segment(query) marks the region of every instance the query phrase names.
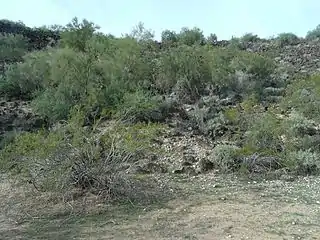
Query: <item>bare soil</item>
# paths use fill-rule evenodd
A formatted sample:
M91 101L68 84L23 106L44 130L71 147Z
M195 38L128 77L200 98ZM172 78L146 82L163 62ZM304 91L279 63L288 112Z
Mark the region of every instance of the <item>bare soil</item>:
M46 201L31 190L31 186L27 187L18 186L3 178L1 182L0 203L1 210L0 219L0 239L93 239L190 239L256 239L320 239L320 177L297 178L293 181L276 180L272 181L257 181L238 179L233 176L208 174L192 178L167 176L163 178L168 182L168 178L183 190L174 199L160 204L145 206L140 206L132 204L110 205L95 202L92 197L87 197L85 203L82 197L82 211L76 211L76 202L62 204L57 201Z

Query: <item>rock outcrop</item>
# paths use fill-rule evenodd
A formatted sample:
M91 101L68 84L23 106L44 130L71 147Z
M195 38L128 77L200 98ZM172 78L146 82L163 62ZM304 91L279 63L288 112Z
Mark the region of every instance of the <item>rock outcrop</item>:
M46 125L46 122L38 116L33 113L29 106L29 102L17 101L10 101L0 100L0 150L4 146L6 141L9 141L10 137L11 136L18 132L25 131L33 131L37 129L41 128Z

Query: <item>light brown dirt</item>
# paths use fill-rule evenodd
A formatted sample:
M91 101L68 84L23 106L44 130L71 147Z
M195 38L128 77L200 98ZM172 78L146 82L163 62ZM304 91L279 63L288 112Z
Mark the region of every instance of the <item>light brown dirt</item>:
M13 220L7 217L3 211L0 215L0 239L90 239L94 240L101 239L155 239L159 240L172 239L208 239L212 240L233 239L239 240L244 239L260 240L271 239L320 239L320 187L320 178L305 178L291 182L276 181L266 182L245 182L224 177L219 178L207 175L197 179L191 179L179 182L180 187L188 188L190 194L178 197L165 204L154 209L136 210L124 213L105 205L102 211L97 211L93 214L73 215L60 216L60 222L51 217L45 224L31 219L19 225ZM0 197L2 210L5 203L11 202L18 190L13 190L8 182L2 180ZM37 231L30 231L30 228L37 229ZM20 190L18 196L23 197Z

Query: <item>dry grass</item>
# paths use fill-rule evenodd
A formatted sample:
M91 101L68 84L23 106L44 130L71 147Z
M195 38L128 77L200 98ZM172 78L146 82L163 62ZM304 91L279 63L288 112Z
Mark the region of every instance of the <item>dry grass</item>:
M91 195L87 195L65 204L55 202L52 196L41 196L30 189L26 191L19 187L12 188L12 183L2 179L1 203L2 210L5 204L10 204L11 210L0 215L0 233L3 239L133 239L291 239L320 239L320 177L300 178L293 182L273 181L248 182L231 176L218 176L209 174L194 178L167 176L163 176L163 181L172 182L183 189L176 198L161 205L157 204L148 206L127 204L115 205L108 205ZM31 203L29 198L31 191L34 196ZM22 207L24 213L20 212Z

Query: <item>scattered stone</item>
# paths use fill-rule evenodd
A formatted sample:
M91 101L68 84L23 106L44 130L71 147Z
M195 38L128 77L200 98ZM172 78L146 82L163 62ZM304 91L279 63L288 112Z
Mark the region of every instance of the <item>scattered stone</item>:
M173 170L172 173L175 174L188 174L190 176L196 176L197 174L194 168L195 167L189 166L183 166L182 168Z
M140 164L136 164L132 167L131 167L129 171L130 173L143 174L160 173L167 173L168 169L166 165L161 163L148 162L146 163Z
M207 159L209 158L203 158L199 160L197 164L197 169L200 173L204 173L209 171L213 169L214 168L214 164L209 160Z

